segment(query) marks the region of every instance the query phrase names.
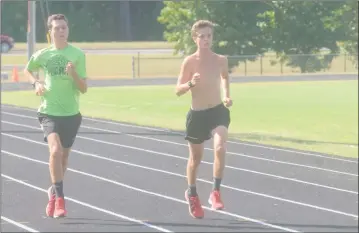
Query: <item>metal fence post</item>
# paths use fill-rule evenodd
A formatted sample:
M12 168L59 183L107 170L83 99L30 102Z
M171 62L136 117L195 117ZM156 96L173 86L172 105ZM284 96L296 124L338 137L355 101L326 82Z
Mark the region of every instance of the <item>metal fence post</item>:
M137 77L140 78L140 52L138 52L137 57Z
M346 65L347 55L348 54L344 53L344 72L346 72Z
M244 61L245 69L245 76L247 76L247 60Z
M136 57L132 56L132 78L135 79L135 58Z
M33 54L35 50L36 42L36 1L30 1L28 0L28 15L27 42L27 56L28 60L30 59Z

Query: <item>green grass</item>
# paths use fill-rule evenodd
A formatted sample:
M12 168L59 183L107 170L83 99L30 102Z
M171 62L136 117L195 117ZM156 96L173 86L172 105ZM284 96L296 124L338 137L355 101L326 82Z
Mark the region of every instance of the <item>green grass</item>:
M70 42L74 45L79 47L83 49L172 49L174 45L171 43L164 41L141 41L139 42ZM26 50L27 48L27 43L16 43L14 49L15 50ZM41 49L46 47L49 45L46 43L37 43L35 48L37 49Z
M232 84L231 89L234 105L231 109L232 122L230 128L231 136L243 140L273 145L339 155L349 157L358 157L358 81L333 81L331 82L309 82ZM190 104L190 96L188 95L178 98L174 95L174 86L133 86L129 87L91 88L88 93L81 98L81 107L83 115L134 123L143 125L154 126L183 130L185 122L185 116ZM26 91L19 92L2 92L2 103L37 108L40 100L32 92Z

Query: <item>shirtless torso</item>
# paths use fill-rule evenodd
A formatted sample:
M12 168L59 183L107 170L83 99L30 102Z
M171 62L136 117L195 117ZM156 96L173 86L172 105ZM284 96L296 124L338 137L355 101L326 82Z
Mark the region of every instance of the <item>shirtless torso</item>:
M191 108L194 110L202 110L214 107L222 103L221 90L221 84L222 78L228 78L223 76L226 72L226 57L212 52L207 55L202 57L201 57L196 53L189 56L185 59L182 72L181 71L182 76L179 80L179 84L183 84L191 81L193 77L196 73L199 74L199 79L195 82L194 86L190 89L192 97Z
M208 57L200 58L196 55L192 55L190 59L192 69L191 70L191 78L195 73L199 73L199 78L200 80L191 90L192 99L191 108L195 110L201 110L211 108L218 105L222 102L221 93L221 75L222 65L221 59L223 60L222 56L213 53Z

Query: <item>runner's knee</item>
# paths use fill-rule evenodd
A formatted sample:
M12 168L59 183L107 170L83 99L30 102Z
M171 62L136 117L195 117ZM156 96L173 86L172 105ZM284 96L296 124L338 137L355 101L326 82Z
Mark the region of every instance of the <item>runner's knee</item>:
M57 157L62 158L63 154L63 152L61 148L61 146L53 145L50 148L50 156L55 157Z
M226 151L227 130L227 128L223 126L218 126L214 131L214 149L217 155L218 154L224 154Z
M226 148L223 142L218 142L220 143L215 144L214 149L216 154L219 155L224 154L226 152Z
M189 165L194 168L198 167L201 162L201 158L199 157L190 156L189 161Z
M48 140L49 144L50 156L55 157L62 157L63 155L63 150L60 139L59 139L58 135L54 134L50 134L52 135L49 135Z
M198 167L201 162L203 151L203 144L190 144L190 150L189 165L192 167Z

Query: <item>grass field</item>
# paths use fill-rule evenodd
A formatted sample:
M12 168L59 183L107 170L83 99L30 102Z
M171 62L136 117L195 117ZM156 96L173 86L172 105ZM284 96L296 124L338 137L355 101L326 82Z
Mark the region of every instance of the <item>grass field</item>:
M134 55L128 54L110 54L106 55L102 54L87 54L87 62L88 76L93 79L124 78L132 78L134 75L136 78L173 77L177 77L183 58L177 54L177 56L170 54L157 54L153 55L147 54ZM261 66L262 64L263 75L293 75L300 74L299 69L293 69L289 67L283 66L281 71L280 65L271 66L270 61L276 58L273 55L264 57L261 64L259 59L253 62L247 62L246 66L242 63L234 69L232 75L235 76L252 76L261 75ZM358 71L354 67L351 62L347 60L346 63L344 56L339 56L333 61L330 69L329 70L317 73L357 73ZM10 68L16 66L20 69L20 81L24 80L22 70L27 61L26 55L2 55L2 65L9 66ZM133 60L134 62L134 70L132 64Z
M92 42L94 43L88 42L70 42L74 45L79 47L83 49L172 49L173 47L173 43L171 43L164 41L141 41L139 42ZM16 43L14 49L15 50L26 50L27 48L27 44L25 43ZM37 43L35 49L36 47L36 50L44 48L48 46L48 44L46 43Z
M231 109L231 117L232 121L230 129L231 136L243 140L261 143L333 154L350 157L358 157L358 81L333 81L331 82L250 83L244 84L232 84L231 89L234 105ZM81 102L82 113L87 116L97 117L145 125L163 127L178 130L184 130L185 116L190 104L190 96L188 95L179 98L174 95L174 86L133 86L131 87L92 88L82 97ZM20 92L2 92L2 103L37 108L39 103L39 98L35 96L33 92L24 91Z

